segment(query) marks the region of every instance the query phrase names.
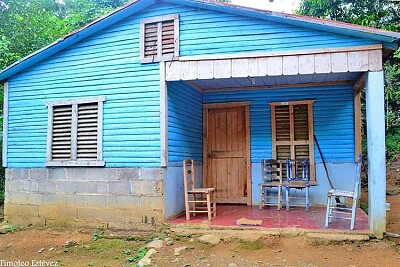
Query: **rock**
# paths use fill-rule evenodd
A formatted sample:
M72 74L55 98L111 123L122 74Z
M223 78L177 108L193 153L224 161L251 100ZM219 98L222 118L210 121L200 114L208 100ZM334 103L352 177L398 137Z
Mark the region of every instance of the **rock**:
M163 241L161 240L153 240L153 241L147 244L147 248L153 248L158 249L162 247L163 247Z
M79 245L79 243L73 240L68 240L67 242L66 240L64 247L68 248L71 247Z
M9 227L7 225L3 225L1 226L0 227L0 234L5 234L9 232Z
M13 226L10 224L4 221L4 223L3 221L0 225L0 234L6 234L13 231Z
M157 252L154 248L150 249L142 259L138 262L138 266L141 267L150 266L151 264L151 257L154 253L158 253Z
M195 241L192 237L189 241L191 243L193 243Z
M170 240L168 241L167 241L166 245L169 246L173 245L175 243L171 240Z
M229 263L228 266L229 267L237 267L237 264L233 263Z
M187 246L183 246L181 247L175 248L174 250L174 254L175 256L179 256L181 252L187 249Z
M207 244L216 245L220 243L221 241L222 240L218 237L214 235L210 234L206 235L204 235L198 238L199 242Z
M44 250L44 248L42 248L38 250L38 253L42 253Z

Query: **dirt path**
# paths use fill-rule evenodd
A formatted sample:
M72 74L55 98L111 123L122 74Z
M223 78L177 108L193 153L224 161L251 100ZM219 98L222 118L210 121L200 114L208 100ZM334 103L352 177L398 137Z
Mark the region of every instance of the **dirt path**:
M169 247L164 239L162 248L157 249L157 253L153 255L151 266L231 266L369 266L400 266L400 255L395 249L391 248L389 241L349 242L329 242L301 237L285 238L277 236L268 236L262 239L254 241L227 240L215 246L200 243L195 236L182 237L171 235ZM93 234L74 232L61 232L48 230L28 230L0 236L0 261L19 261L28 262L30 267L39 262L61 266L136 266L136 258L140 253L140 248L155 237L162 239L168 238L168 234L161 234L157 236L143 236L142 240L131 240L127 235L125 239L112 239L100 237L96 242L92 240ZM187 248L175 256L175 249L183 246ZM78 243L72 243L72 247L65 247L65 242L71 240Z

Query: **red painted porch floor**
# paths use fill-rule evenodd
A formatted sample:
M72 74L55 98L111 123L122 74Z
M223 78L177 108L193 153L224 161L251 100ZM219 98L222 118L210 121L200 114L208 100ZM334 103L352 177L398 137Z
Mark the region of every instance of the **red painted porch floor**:
M350 224L350 220L342 220L332 219L328 229L324 229L326 209L325 207L311 207L309 212L306 212L304 208L298 207L292 208L287 212L284 207L280 212L274 207L267 207L259 210L258 206L232 205L219 204L217 207L217 216L213 217L212 221L208 221L206 213L200 213L193 216L187 221L184 213L175 218L167 221L168 224L173 225L193 226L200 225L207 225L211 227L220 227L245 228L247 226L239 226L234 223L239 219L244 218L255 220L262 220L262 225L255 227L263 229L293 229L329 232L344 232L358 234L366 234L370 233L368 226L368 215L364 213L361 209L357 210L355 229L352 231L349 230Z

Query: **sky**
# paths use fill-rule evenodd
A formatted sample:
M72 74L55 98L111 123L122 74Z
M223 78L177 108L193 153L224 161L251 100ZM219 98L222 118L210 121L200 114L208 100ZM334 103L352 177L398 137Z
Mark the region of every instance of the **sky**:
M272 11L282 12L289 13L293 13L293 10L297 9L299 6L301 0L276 0L272 3L267 0L231 0L232 5L233 4L251 7L253 8L264 9Z

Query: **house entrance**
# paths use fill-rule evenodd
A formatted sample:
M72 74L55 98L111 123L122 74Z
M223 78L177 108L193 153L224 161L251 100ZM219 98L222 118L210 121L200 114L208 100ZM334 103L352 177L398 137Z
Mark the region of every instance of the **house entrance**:
M218 203L234 203L251 204L250 150L249 111L249 106L250 102L242 102L238 103L208 104L204 105L204 154L203 179L205 187L216 187L216 197Z

